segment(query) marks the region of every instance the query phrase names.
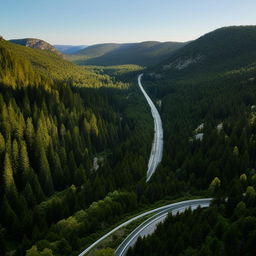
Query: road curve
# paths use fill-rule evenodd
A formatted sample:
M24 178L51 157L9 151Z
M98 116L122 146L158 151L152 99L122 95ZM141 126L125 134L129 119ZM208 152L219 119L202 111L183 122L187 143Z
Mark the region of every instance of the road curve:
M156 214L145 221L141 224L129 234L126 238L119 246L116 250L115 252L115 256L124 256L130 247L134 245L139 237L142 236L148 235L153 233L156 228L157 224L164 221L164 220L168 215L170 213L175 214L178 212L182 212L189 208L193 210L199 207L207 207L211 204L212 198L204 198L206 199L202 199L186 201L169 205L165 208L160 211Z
M210 199L194 199L196 200L191 200L170 204L160 207L148 211L138 215L121 224L116 227L100 238L88 247L77 256L83 256L87 253L93 248L106 238L115 232L119 229L142 217L149 215L149 214L162 212L172 208L173 207L178 207L176 208L182 207L195 203L195 204L203 200L203 201L208 200L212 200Z
M162 160L163 146L163 133L162 122L158 111L154 104L150 98L145 91L141 83L141 79L143 75L144 74L140 74L138 77L138 82L139 86L149 105L151 109L152 116L154 120L154 137L151 151L148 163L148 167L146 181L148 182L155 171L158 165L161 161Z

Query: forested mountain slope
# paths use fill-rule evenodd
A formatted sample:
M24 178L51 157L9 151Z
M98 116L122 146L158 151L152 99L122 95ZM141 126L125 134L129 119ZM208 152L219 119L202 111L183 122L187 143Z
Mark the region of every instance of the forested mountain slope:
M222 248L233 241L233 230L244 227L234 238L240 241L248 229L248 243L238 244L242 250L255 247L250 243L254 238L255 189L256 119L256 69L254 65L254 49L255 27L232 27L218 30L208 34L180 49L161 64L144 72L143 85L158 106L164 126L164 154L162 163L150 182L145 184L145 174L152 141L153 127L149 108L136 86L114 82L123 77L132 85L139 71L137 66L122 68L115 72L113 67L105 68L106 72L116 77L104 79L104 70L94 68L99 74L80 68L50 53L12 44L3 40L0 41L0 114L0 157L3 164L0 170L1 177L0 210L1 221L0 230L0 254L11 252L18 256L44 255L65 256L76 255L105 231L129 214L159 200L193 195L208 196L212 194L218 199L216 208L187 214L187 222L181 217L177 218L178 223L192 224L192 235L188 237L182 234L174 241L179 246L171 253L185 255L207 255L206 251L200 251L196 246L200 241L207 252L212 248ZM164 255L172 252L164 250L169 246L157 241L155 248L160 248ZM214 217L208 225L203 221L207 214ZM194 61L186 61L198 53L203 56ZM231 197L228 206L222 198ZM215 231L206 239L206 232ZM123 74L127 68L135 71ZM97 87L101 85L106 87L97 89L85 87ZM201 229L193 219L203 224ZM168 239L161 235L162 243ZM168 234L173 238L173 233L169 229ZM83 79L79 84L80 73ZM134 253L140 253L138 247Z
M255 42L256 36L256 27L230 27L217 30L202 37L181 49L170 60L182 59L187 49L194 49L197 44L204 48L196 47L198 51L207 53L207 57L197 63L191 64L181 69L174 67L163 69L158 66L149 70L144 77L144 85L155 99L161 102L161 113L164 125L165 139L165 146L170 149L165 151L164 166L187 180L192 179L194 184L198 184L202 188L206 188L210 182L216 175L225 180L224 184L228 184L233 175L238 175L247 168L254 168L253 152L249 152L245 145L254 131L249 127L253 125L249 119L254 115L255 95L255 88L256 68L253 57L256 52ZM238 165L234 166L232 158L233 148L239 144L242 148L239 155ZM226 67L219 71L215 68L217 59L220 64ZM216 42L222 42L219 54L216 48ZM248 160L247 154L249 154L250 164L244 162L243 158ZM231 54L230 58L221 58L215 56L227 56ZM234 42L234 38L239 39L243 42ZM208 42L202 46L201 42L206 40ZM214 49L213 53L204 49ZM225 45L227 47L226 52L222 52ZM241 138L241 133L249 137ZM227 155L220 157L224 151ZM250 132L242 132L248 128ZM227 51L236 52L236 54L232 54ZM225 133L218 133L218 129ZM248 61L245 62L245 55ZM234 62L240 59L241 62ZM236 128L240 131L235 132Z
M152 71L159 75L172 77L173 78L182 78L187 75L191 77L194 73L194 77L202 76L206 76L209 74L222 72L246 66L255 65L256 50L255 46L256 40L256 26L234 26L232 27L226 27L218 29L203 36L196 40L191 42L175 52L168 58L158 65L152 68Z
M160 62L169 56L171 53L185 45L185 43L171 42L163 42L149 41L145 42L138 43L116 44L102 44L90 46L78 52L74 55L67 58L80 65L116 65L131 64L135 64L143 66L148 66L153 65Z
M0 114L0 160L2 164L0 168L0 214L1 218L0 227L0 254L5 256L7 252L16 255L25 255L28 249L27 255L41 255L39 251L45 254L50 251L54 251L54 255L69 255L84 245L84 240L80 242L81 237L86 237L100 229L103 224L104 220L100 218L101 210L97 210L100 215L90 214L86 210L93 202L107 198L106 203L111 207L118 207L116 214L116 219L126 212L135 209L137 200L134 192L116 191L120 189L132 191L135 183L145 179L146 160L150 150L150 144L152 129L147 125L150 121L150 114L143 115L147 104L140 103L133 91L121 90L117 88L86 88L85 84L89 87L97 87L101 77L93 72L84 73L84 83L82 89L72 82L64 78L64 73L59 76L55 72L59 69L64 71L62 64L69 68L65 72L72 74L72 70L82 70L50 53L24 47L1 40L0 45ZM72 215L82 209L85 213L83 217L92 225L87 228L80 224L79 234L72 234L65 231L66 237L55 229L61 225L63 230L69 227L70 223L62 221L58 226L54 225L62 219L70 217L73 222ZM31 246L40 240L49 241L37 244L38 248ZM49 67L59 64L50 74ZM96 81L89 82L93 73ZM127 93L135 95L127 99ZM140 107L133 109L138 103Z
M255 53L256 27L248 27L235 27L223 28L212 32L196 40L175 53L169 60L154 68L150 69L145 77L144 84L155 99L161 102L161 113L164 125L165 143L164 157L161 170L156 175L150 186L158 188L158 193L164 195L166 187L175 186L170 180L178 180L184 182L184 191L191 193L194 189L201 190L207 190L214 195L216 199L215 206L207 210L200 210L194 213L189 212L176 217L171 217L162 225L158 229L156 234L137 243L134 250L130 251L128 255L181 255L255 255L255 209L256 187L255 183L256 167L255 159L256 145L255 141L256 131L255 113L256 99L256 80ZM173 189L173 194L178 191ZM158 194L151 197L157 198Z
M100 44L92 45L88 47L86 48L88 49L83 49L78 52L77 55L84 55L85 57L92 58L99 57L104 55L121 47L121 44L113 43L106 43L104 44ZM127 44L122 45L125 47Z
M11 43L2 39L0 42L0 46L1 50L11 54L13 58L14 57L20 60L20 62L30 63L36 73L55 80L66 81L70 82L76 86L81 87L100 87L104 86L113 87L124 87L124 84L113 81L109 76L105 75L96 74L90 71L84 67L80 67L73 64L59 56L51 52L34 49L26 47ZM7 78L10 79L15 79L15 76ZM12 62L15 64L16 59Z

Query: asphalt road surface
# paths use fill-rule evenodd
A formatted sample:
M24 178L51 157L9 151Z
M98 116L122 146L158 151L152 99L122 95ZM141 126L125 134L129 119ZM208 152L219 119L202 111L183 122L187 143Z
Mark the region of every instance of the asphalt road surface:
M130 247L134 245L139 237L141 237L149 235L153 233L159 223L164 221L165 219L170 213L174 215L178 212L182 212L189 208L193 210L199 207L207 207L209 206L212 199L210 198L206 198L204 199L192 200L188 201L184 201L179 203L171 204L167 206L156 214L145 221L130 233L122 243L120 244L115 253L115 256L124 256L129 248Z
M172 211L186 207L187 208L194 206L194 207L197 206L205 204L208 205L212 199L211 198L207 198L205 199L200 199L184 201L176 203L170 204L150 210L134 217L123 223L119 225L103 236L96 241L79 254L78 256L82 256L84 255L106 238L121 228L142 217L146 216L150 214L156 213L154 216L146 220L148 224L143 223L145 228L142 228L142 232L138 234L144 235L143 234L144 231L145 233L146 228L152 228L151 224L156 225L156 221L162 216ZM127 238L126 238L123 243L119 246L116 252L117 253L121 252L125 253L129 247L130 246L136 241L135 238L127 240ZM118 255L125 255L123 254L115 254ZM125 251L123 251L124 246L125 247ZM153 218L153 217L155 217L155 222ZM131 237L131 233L130 235L127 237ZM138 231L138 228L135 229ZM141 225L138 227L141 227L142 223Z
M162 160L163 144L163 133L162 122L158 111L154 104L143 88L141 81L143 74L138 75L138 82L139 86L149 105L151 109L152 116L154 120L154 135L151 152L149 159L148 166L146 181L148 182L155 171L158 165L161 161Z

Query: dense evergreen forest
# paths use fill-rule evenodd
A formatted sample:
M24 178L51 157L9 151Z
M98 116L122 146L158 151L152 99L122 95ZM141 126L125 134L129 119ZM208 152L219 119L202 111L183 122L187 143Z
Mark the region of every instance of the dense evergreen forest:
M255 27L238 28L234 27L220 30L199 39L198 43L200 47L194 41L193 49L204 49L202 42L206 41L208 49L212 47L206 39L215 38L214 42L223 39L223 32L229 33L224 38L240 38L240 42L236 42L231 50L241 53L241 59L239 63L239 55L233 56L237 63L220 58L213 60L209 57L204 57L207 64L204 68L204 62L192 64L190 68L167 70L156 67L153 75L149 73L144 84L158 103L161 99L161 113L163 121L165 134L165 146L163 164L148 187L157 187L158 193L151 193L152 202L169 193L176 193L181 190L191 193L198 191L207 191L216 198L214 205L208 209L193 212L189 211L176 217L170 216L164 224L160 225L155 234L147 238L140 239L128 255L255 255L256 250L255 245L255 188L256 164L255 160L256 152L255 136L256 96L256 69L253 57L255 50L245 47L252 44L244 37L249 30L250 40L255 40ZM219 61L226 68L221 72L215 69ZM183 187L177 189L175 185L175 179L183 183ZM183 53L189 51L185 48L180 50L182 58L189 58ZM222 48L228 47L228 41L223 41ZM177 51L174 58L181 58ZM246 56L247 63L245 64L243 56Z
M2 67L5 71L1 75L5 74L9 72L9 75L5 75L4 83L13 86L19 86L19 84L14 81L17 75L25 85L29 80L25 80L26 76L33 76L32 81L37 84L41 81L36 80L34 73L38 74L44 77L50 78L54 80L68 81L77 87L91 87L95 88L104 87L124 88L128 85L117 81L113 81L111 77L105 74L96 74L85 67L83 68L75 65L70 62L65 60L60 56L53 53L53 52L29 48L3 40L0 40L1 52L1 60L4 65ZM24 65L17 65L16 62L22 63ZM33 71L28 68L32 65L33 67ZM11 69L9 61L13 64ZM18 71L16 65L20 67ZM8 55L8 59L4 56Z
M154 256L161 255L200 256L229 256L240 255L253 256L256 252L256 246L255 242L256 238L256 219L255 212L256 194L255 190L256 182L256 174L247 175L243 174L238 179L233 179L230 185L230 189L228 193L228 199L226 203L220 196L223 193L221 183L216 182L211 185L210 188L217 198L213 205L207 209L198 209L194 211L188 210L175 216L169 215L164 223L159 224L156 230L152 235L143 238L139 238L135 246L129 249L127 256L135 256L150 255Z
M221 72L212 72L211 67L216 66L216 62L209 59L205 59L209 64L202 70L203 63L197 63L186 69L165 71L159 73L162 77L158 79L148 74L144 83L150 93L157 101L161 100L161 113L165 134L165 147L162 165L165 175L173 175L183 181L189 181L188 192L196 186L200 189L206 189L213 178L217 176L221 178L224 184L228 187L231 179L249 169L255 168L255 157L253 137L254 133L254 121L256 98L255 84L256 86L256 67L252 57L246 66L241 61L240 68L234 69L232 64L228 65L231 59L219 59L218 61L230 68ZM199 45L204 49L201 43L209 37L216 37L215 41L220 40L223 30L221 29L211 33L197 40ZM224 29L237 38L241 31L244 33L243 27ZM237 45L237 51L242 50L241 45L245 46L248 40ZM246 27L245 31L249 30L254 36L255 27ZM228 42L223 42L224 46L228 47ZM181 55L183 56L185 49L181 49ZM191 75L191 69L194 69L194 76ZM210 48L208 39L205 44ZM245 47L246 56L250 55ZM233 152L238 150L238 154L233 154ZM193 42L194 48L198 45ZM190 44L184 47L190 48Z
M158 200L194 195L206 196L213 195L216 199L212 207L169 217L153 236L138 241L134 249L130 250L129 255L160 255L180 255L237 255L253 255L255 235L256 115L256 68L253 57L255 52L250 40L256 38L254 28L232 28L214 32L181 48L167 60L154 68L144 70L143 84L159 109L164 124L164 156L161 164L149 183L145 182L148 157L151 149L153 124L149 109L136 84L136 76L143 69L138 66L100 67L78 67L54 54L13 44L0 39L0 156L1 160L0 173L0 254L23 256L65 256L76 255L104 232L123 219L141 209L145 209ZM235 37L245 41L236 43L224 60L219 56L212 60L218 50L209 43L224 42L219 48L228 50L228 46ZM204 49L199 55L205 56L189 62L188 66L181 66L192 56L198 56L197 49ZM233 238L237 243L236 252L231 245ZM239 56L227 58L238 51Z
M256 174L255 155L255 105L256 100L255 81L256 69L250 69L230 74L224 78L193 85L181 87L163 100L162 112L166 129L165 147L173 148L165 154L161 172L157 173L152 185L158 186L159 195L152 194L153 201L165 194L165 187L171 187L172 181L176 179L184 181L184 188L190 194L194 188L202 190L209 188L209 193L214 195L217 200L212 207L206 210L200 210L193 212L189 211L176 217L170 216L163 225L160 225L156 232L151 236L138 241L134 248L127 255L255 255L256 250L255 245L255 195L255 178ZM227 204L223 199L228 198ZM201 134L203 137L196 136ZM177 137L173 136L174 132Z
M85 245L87 240L81 239L101 229L103 225L109 225L119 219L122 214L136 209L137 199L134 186L141 180L144 184L147 161L152 133L152 128L149 124L151 120L145 103L138 100L138 92L133 89L119 89L120 81L116 84L115 88L103 88L98 89L76 86L68 79L54 79L47 77L45 73L36 69L29 59L21 59L12 48L13 45L2 40L0 49L1 55L0 63L1 67L0 86L1 90L0 101L1 120L0 124L0 155L2 164L1 173L1 254L17 248L16 255L24 255L27 249L27 255L41 255L40 249L44 255L52 255L49 250L53 251L54 255L69 255L77 249ZM35 246L28 250L35 242L42 239L37 250ZM101 83L96 73L94 83ZM121 88L128 88L126 84ZM121 191L126 189L131 192ZM60 225L62 230L59 234Z

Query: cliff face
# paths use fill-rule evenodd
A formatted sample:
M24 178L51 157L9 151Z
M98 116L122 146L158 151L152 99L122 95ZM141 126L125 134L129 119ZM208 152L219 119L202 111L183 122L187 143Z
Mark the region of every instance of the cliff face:
M40 39L28 38L24 38L26 39L22 39L8 40L13 43L14 43L28 47L43 50L50 51L56 54L61 56L62 54L55 48L50 44Z

